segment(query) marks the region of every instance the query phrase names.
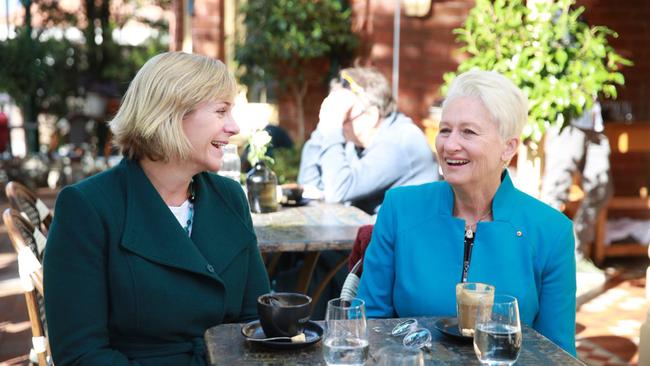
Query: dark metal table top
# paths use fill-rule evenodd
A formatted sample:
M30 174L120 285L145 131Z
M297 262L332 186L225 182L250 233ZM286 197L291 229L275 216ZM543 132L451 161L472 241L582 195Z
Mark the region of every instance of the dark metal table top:
M254 229L256 233L259 247L261 252L294 252L351 249L359 227L371 223L372 217L356 207L339 204L332 204L312 201L308 205L300 207L283 207L277 212L261 214L252 214Z
M323 358L322 341L301 350L278 350L268 349L256 344L251 344L240 334L241 324L225 324L208 329L205 334L208 361L210 365L262 365L266 366L277 365L326 365ZM417 318L420 324L431 331L433 338L431 352L425 352L425 365L480 365L474 351L472 343L462 343L448 338L435 329L434 323L437 318ZM518 360L515 365L557 365L568 366L584 364L564 351L546 338L531 328L524 326L523 333L523 346ZM371 356L376 355L381 348L388 345L401 344L402 337L391 337L390 331L401 319L368 319L369 351ZM372 358L365 364L373 365Z

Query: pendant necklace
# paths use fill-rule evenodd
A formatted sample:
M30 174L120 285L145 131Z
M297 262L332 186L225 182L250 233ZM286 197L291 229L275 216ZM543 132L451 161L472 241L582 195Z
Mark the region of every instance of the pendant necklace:
M190 234L193 220L194 212L194 207L193 207L195 199L195 195L194 180L192 179L190 183L189 191L189 209L188 218L186 224L183 228L186 232L189 236Z
M473 226L477 225L478 222L488 217L491 212L491 208L487 213L480 217L475 224L471 225L466 225L465 229L464 244L463 263L461 277L461 282L463 283L467 282L467 278L470 264L471 260L471 256L474 243L474 232L472 229Z
M473 238L474 236L475 231L473 228L477 226L478 222L479 222L487 218L492 213L491 209L489 209L485 214L478 218L478 220L473 224L467 224L465 227L465 237L468 238Z

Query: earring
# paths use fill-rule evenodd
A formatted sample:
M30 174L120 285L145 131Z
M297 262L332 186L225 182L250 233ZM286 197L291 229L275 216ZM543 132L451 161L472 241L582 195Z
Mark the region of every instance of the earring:
M504 159L500 159L502 160L503 168L506 169L508 168L510 160Z

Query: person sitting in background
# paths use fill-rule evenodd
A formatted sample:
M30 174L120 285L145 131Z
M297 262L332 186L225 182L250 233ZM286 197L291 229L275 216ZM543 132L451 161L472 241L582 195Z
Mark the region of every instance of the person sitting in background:
M44 258L45 303L50 344L54 362L57 366L78 365L127 365L154 366L206 365L203 335L207 328L223 323L238 322L256 318L256 297L269 291L269 281L259 252L246 198L236 181L205 172L219 170L222 162L222 147L240 130L230 114L236 83L222 62L203 56L172 52L155 56L142 67L131 83L117 114L109 125L124 157L118 166L62 190L57 199L54 219L49 235Z
M444 101L436 149L445 181L418 186L394 188L387 192L365 254L358 296L366 301L368 317L395 317L444 316L456 313L455 285L459 282L479 282L495 285L496 294L508 294L517 297L522 322L532 327L575 356L576 282L572 224L563 214L515 188L506 168L518 149L521 131L527 120L527 100L523 93L509 80L496 72L472 71L456 76Z
M604 283L605 277L604 272L595 266L588 258L591 251L590 247L595 239L597 218L599 213L606 205L613 194L613 183L610 170L610 143L604 132L604 127L600 103L594 99L594 104L579 117L572 120L570 124L560 131L556 128L547 129L544 148L545 154L544 174L542 182L541 200L560 211L569 200L569 193L574 174L579 173L581 186L584 196L576 213L573 218L575 232L577 272L598 273Z
M342 69L339 78L333 81L330 93L322 103L317 127L303 147L298 182L303 185L312 185L323 191L325 200L332 202L349 202L371 214L375 214L383 200L385 192L391 187L427 183L438 179L438 169L435 159L423 133L410 119L396 110L396 104L387 81L383 75L373 68L356 68Z

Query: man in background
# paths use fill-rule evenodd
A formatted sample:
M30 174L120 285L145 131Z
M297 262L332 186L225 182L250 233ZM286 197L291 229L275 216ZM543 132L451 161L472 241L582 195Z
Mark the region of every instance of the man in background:
M354 68L342 69L338 78L332 81L329 95L322 101L317 128L303 147L298 178L298 182L305 187L303 196L309 198L318 196L330 202L348 202L372 215L377 213L387 190L395 186L424 184L438 179L438 167L431 149L424 135L411 119L398 112L388 81L375 68ZM283 268L289 268L271 280L276 291L291 290L294 286L295 278L301 265L301 257L287 257ZM342 259L348 257L350 251L326 251L321 253L311 284L318 283ZM312 319L320 319L324 316L327 298L338 297L347 271L342 268L332 280L321 296L321 301L313 306Z
M438 167L431 149L422 131L407 117L398 111L387 80L376 69L355 67L342 70L339 77L332 82L330 94L322 102L317 128L303 147L298 183L309 187L314 187L321 191L327 202L348 202L370 214L376 214L388 189L397 186L424 184L438 179Z

